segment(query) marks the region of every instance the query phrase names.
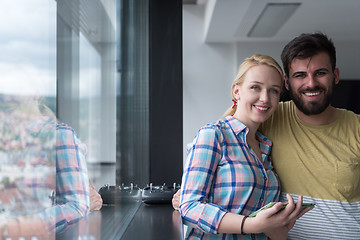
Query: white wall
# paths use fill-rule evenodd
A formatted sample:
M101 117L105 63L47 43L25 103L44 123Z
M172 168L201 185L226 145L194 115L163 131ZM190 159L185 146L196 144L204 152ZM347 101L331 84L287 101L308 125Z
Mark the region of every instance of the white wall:
M237 46L237 64L240 65L245 58L257 53L262 54L268 55L274 58L281 65L280 53L284 45L283 43L275 42L267 43L251 42L247 42L245 43L238 43Z
M231 85L237 69L236 62L236 44L204 44L203 39L203 27L204 5L188 6L184 4L183 17L183 120L184 134L183 132L184 152L184 158L186 157L185 150L186 144L192 141L200 127L207 123L215 121L224 113L226 109L232 105L231 96Z

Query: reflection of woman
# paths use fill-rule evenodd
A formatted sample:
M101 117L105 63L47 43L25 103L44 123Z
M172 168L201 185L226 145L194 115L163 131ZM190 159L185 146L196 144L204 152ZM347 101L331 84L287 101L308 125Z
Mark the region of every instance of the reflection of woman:
M44 106L38 107L37 101L29 102L21 103L17 110L25 109L29 112L29 116L24 115L24 122L26 122L31 115L33 122L28 129L26 134L34 137L41 137L46 139L46 143L53 142L51 150L46 158L52 158L56 165L56 186L55 184L55 175L50 182L51 188L56 190L56 195L53 199L54 206L36 212L30 216L13 219L7 219L4 226L0 223L0 229L6 229L0 233L4 233L6 237L20 237L31 236L44 237L44 239L50 239L55 230L58 232L73 223L77 221L88 213L89 207L93 209L99 209L102 203L101 198L89 183L86 161L86 147L80 140L73 129L65 124L57 122L51 111ZM37 187L40 179L35 179L37 182L32 179L23 179L28 187ZM94 199L101 199L90 204L89 196ZM51 201L47 196L47 199L41 199L44 201ZM27 107L21 107L23 104Z
M254 218L245 217L269 202L278 201L280 186L270 160L271 141L257 131L260 124L270 117L275 110L278 104L283 83L283 74L281 68L272 58L262 55L255 55L244 60L239 69L238 74L232 86L232 93L234 106L226 112L224 119L204 126L200 129L189 150L187 161L182 180L180 203L180 211L184 221L189 227L186 235L187 239L239 239L243 237L251 240L253 235L256 239L285 239L288 232L298 218L308 210L301 212L300 205L302 201L301 197L295 207L293 199L288 195L289 204L284 210L278 213L282 204L278 202L274 207L263 211Z

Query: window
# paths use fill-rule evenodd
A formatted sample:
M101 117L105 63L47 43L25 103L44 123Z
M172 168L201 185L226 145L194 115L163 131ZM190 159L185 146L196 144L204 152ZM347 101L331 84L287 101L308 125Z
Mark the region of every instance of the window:
M14 192L22 188L24 176L34 176L32 180L42 187L38 189L29 187L28 192L37 189L31 194L36 194L37 198L27 199L22 207L25 212L15 211L19 203L1 198L0 218L12 214L18 215L29 214L52 204L51 193L55 184L55 144L54 140L55 128L50 129L44 137L38 139L23 133L34 120L45 112L74 128L81 141L87 145L87 165L91 182L98 189L107 183L111 185L132 184L142 189L151 182L155 185L179 183L182 170L182 36L181 27L182 5L181 1L167 1L121 0L13 0L0 2L0 32L2 36L1 43L0 69L3 73L0 82L0 118L3 126L0 130L0 191L15 186ZM131 208L127 207L117 218L112 230L118 234L123 232L140 203L138 202ZM41 112L34 116L34 109L38 109L38 102L43 103L49 108L40 107ZM45 179L52 181L52 188L47 186Z

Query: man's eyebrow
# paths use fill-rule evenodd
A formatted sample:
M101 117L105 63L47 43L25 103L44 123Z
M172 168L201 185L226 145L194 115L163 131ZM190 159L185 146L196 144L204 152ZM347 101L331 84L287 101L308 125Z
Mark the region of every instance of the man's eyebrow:
M330 72L331 71L327 68L322 68L315 70L315 72L326 71L326 72Z
M290 76L294 77L295 75L302 74L306 74L306 71L299 71L295 72Z
M314 73L324 71L326 72L330 72L331 71L327 68L321 68L317 69L313 72L316 72ZM291 76L293 77L298 74L307 74L307 72L305 71L296 71L298 72L294 72Z

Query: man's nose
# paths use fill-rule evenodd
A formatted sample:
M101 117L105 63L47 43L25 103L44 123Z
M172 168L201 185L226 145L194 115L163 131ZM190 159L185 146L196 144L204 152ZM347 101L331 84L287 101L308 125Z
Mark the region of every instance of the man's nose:
M312 88L318 85L318 83L316 79L313 75L308 75L307 80L306 78L307 82L306 80L306 86Z

